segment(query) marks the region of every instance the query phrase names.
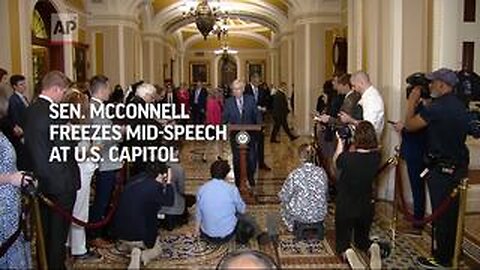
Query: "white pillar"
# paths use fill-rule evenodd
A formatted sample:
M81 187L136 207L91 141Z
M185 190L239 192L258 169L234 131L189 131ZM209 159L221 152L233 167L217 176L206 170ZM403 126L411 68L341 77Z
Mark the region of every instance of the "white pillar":
M67 43L63 44L64 64L64 73L67 77L72 79L75 81L77 80L76 75L75 73L74 75L73 61L74 63L73 56L73 47L72 43Z
M10 72L11 72L11 67L12 63L10 45L10 29L9 14L8 9L9 1L0 1L0 35L2 38L2 48L0 51L0 66Z
M432 69L434 70L444 66L452 69L459 69L461 66L460 49L460 45L458 41L458 26L460 13L458 2L449 0L433 0L433 34L432 47L433 51L432 60Z
M125 87L125 55L124 32L124 26L120 24L118 27L118 34L119 54L119 84L123 87Z
M289 94L288 97L292 96L291 95L292 90L293 92L292 86L294 83L294 57L293 59L294 51L294 45L292 36L289 36L287 40L287 49L288 53L287 58L288 71L287 86L289 90Z
M149 40L148 43L148 49L149 51L148 56L149 56L148 60L149 76L149 80L151 83L155 83L154 64L154 42L153 40Z
M185 57L185 52L183 51L182 50L179 54L178 60L179 62L179 72L180 82L178 83L184 83L185 81L184 74L185 69L184 65Z
M363 66L363 4L363 0L348 0L348 62L348 66L347 70L350 73L360 70Z

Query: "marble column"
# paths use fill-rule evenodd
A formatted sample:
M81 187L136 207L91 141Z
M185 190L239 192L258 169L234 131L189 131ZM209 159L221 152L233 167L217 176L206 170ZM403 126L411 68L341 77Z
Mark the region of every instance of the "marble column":
M434 70L444 66L453 69L459 69L461 66L461 49L460 44L458 41L458 25L461 20L460 15L464 12L459 10L460 6L457 1L443 0L433 0L433 29L432 48L433 52L432 57L432 69Z
M315 106L315 102L325 79L325 33L326 25L322 23L309 23L298 24L294 27L294 72L295 112L295 119L297 124L296 128L298 133L304 135L310 135L313 129L311 113Z

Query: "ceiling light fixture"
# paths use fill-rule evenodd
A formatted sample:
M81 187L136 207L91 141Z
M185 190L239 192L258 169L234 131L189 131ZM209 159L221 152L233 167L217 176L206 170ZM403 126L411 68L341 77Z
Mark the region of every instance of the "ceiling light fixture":
M223 34L226 34L226 31L228 31L228 28L223 28L220 26L215 27L219 18L223 15L227 16L227 12L220 12L220 4L218 0L211 6L209 4L207 0L200 0L197 6L192 5L192 1L187 1L184 8L189 10L183 12L183 18L193 17L197 28L206 41L208 35L214 30L218 37L220 39Z

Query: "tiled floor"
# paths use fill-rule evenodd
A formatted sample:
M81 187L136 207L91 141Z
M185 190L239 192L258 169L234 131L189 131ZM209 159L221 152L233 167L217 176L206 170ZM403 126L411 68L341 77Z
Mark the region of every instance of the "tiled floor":
M333 209L331 205L326 223L327 237L322 241L315 240L296 242L291 234L287 232L282 224L278 221L279 242L262 245L253 240L245 246L239 246L233 242L219 246L213 246L193 236L193 220L186 225L171 232L160 230L159 234L162 241L162 254L156 259L145 267L150 268L178 268L207 269L213 267L225 253L234 250L248 248L261 250L269 254L284 268L316 269L341 268L350 268L334 254L334 234ZM278 211L279 207L276 195L289 171L298 165L296 154L297 147L302 143L308 142L309 138L302 138L294 143L289 143L286 137L281 137L282 144L266 144L265 150L267 163L274 169L270 172L260 171L257 176L259 203L248 207L248 213L254 216L260 227L265 231L267 217L278 220ZM209 165L217 157L212 144L196 142L186 144L182 151L182 161L187 174L186 192L191 194L195 193L199 186L209 178ZM415 260L417 256L429 254L431 239L426 230L421 237L413 238L398 233L395 239L395 247L389 257L383 261L383 269L416 269ZM372 230L372 235L376 235L385 240L392 242L391 222L393 217L391 205L380 201L377 205L375 220ZM74 264L74 268L125 268L128 262L128 256L120 253L114 248L98 250L105 258L101 264ZM480 220L477 215L466 217L466 235L472 240L463 245L473 250L478 247L480 235ZM470 260L466 260L468 267L462 259L461 268L475 268L479 266ZM399 218L398 225L399 230L406 227L406 222ZM224 157L230 158L228 143L225 143L225 150ZM204 151L207 151L208 162L202 162L201 157ZM361 259L368 265L368 259L364 254Z

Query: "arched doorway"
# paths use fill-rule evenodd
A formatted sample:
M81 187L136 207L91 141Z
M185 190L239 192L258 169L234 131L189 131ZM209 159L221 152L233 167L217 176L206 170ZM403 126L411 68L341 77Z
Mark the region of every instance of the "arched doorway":
M232 56L228 54L225 54L221 56L219 63L219 68L218 73L220 74L220 78L219 83L221 86L230 85L237 77L237 65L236 61Z
M39 1L35 4L31 29L32 31L32 43L33 81L35 86L38 86L43 76L50 70L57 70L64 71L63 46L62 44L53 44L50 37L51 21L52 14L57 13L57 11L50 1Z

